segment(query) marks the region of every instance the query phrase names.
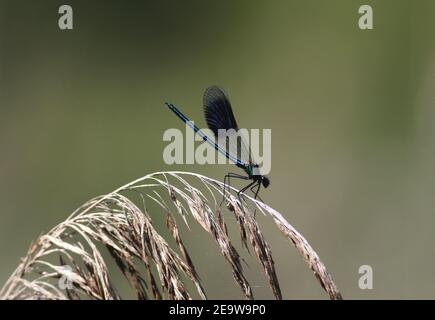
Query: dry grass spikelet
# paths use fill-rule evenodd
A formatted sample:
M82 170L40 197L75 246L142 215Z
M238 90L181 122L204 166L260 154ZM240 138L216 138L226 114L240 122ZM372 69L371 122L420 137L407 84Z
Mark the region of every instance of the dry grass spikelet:
M186 281L193 283L197 295L205 300L207 296L199 275L180 234L176 215L187 225L189 220L195 220L210 236L231 268L234 280L246 298L252 299L254 295L243 268L241 255L232 244L224 217L216 199L225 197L236 219L242 243L255 254L268 280L271 289L276 299L281 299L282 295L272 256L272 252L253 213L253 209L272 218L281 232L292 242L331 299L341 299L340 293L323 263L304 237L278 212L264 203L245 195L241 204L232 188L223 195L223 183L198 174L186 172L157 172L138 179L106 195L95 198L87 202L54 228L34 241L26 255L0 291L0 299L121 299L111 279L100 247L105 246L139 299L191 299L193 293L189 291ZM177 247L171 247L168 241L154 228L147 204L150 201L158 205L166 215L166 225ZM143 205L138 205L132 199L132 193L140 196ZM60 286L63 281L72 285Z

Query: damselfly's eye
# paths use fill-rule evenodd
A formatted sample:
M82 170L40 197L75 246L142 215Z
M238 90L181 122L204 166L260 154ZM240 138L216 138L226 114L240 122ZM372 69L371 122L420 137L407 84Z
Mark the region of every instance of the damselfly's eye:
M264 176L263 175L262 182L263 185L266 189L270 184L270 179L268 177Z

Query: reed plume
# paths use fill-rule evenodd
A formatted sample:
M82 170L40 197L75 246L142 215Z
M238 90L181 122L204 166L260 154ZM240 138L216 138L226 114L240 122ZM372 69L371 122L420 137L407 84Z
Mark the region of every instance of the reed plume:
M208 233L231 268L234 281L247 299L254 299L254 293L243 268L241 255L232 244L224 215L221 210L220 200L224 197L228 207L235 217L243 246L254 253L268 280L272 293L276 299L283 299L270 248L255 217L254 212L272 218L279 230L295 247L331 299L342 299L341 295L325 266L305 238L278 212L264 203L242 194L242 203L236 195L237 190L233 188L223 194L223 183L204 176L187 172L159 172L144 176L108 194L90 200L73 212L67 219L36 239L31 245L26 255L0 291L0 299L122 299L113 283L102 251L105 247L133 289L138 299L192 299L193 293L189 286L203 299L207 299L207 294L199 274L179 231L179 224L184 222L187 226L195 220ZM176 245L171 246L152 223L151 202L159 207L160 213L165 215L166 225Z

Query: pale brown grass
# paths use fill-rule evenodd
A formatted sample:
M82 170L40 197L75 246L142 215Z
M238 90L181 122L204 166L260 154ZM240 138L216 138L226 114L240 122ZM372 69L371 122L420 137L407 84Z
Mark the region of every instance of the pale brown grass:
M233 277L245 297L251 299L255 297L242 265L242 258L232 243L224 216L219 205L223 189L222 183L204 176L187 172L160 172L145 176L122 187L109 194L92 199L79 208L64 221L34 241L25 257L0 291L0 299L121 299L114 285L102 253L101 244L106 247L139 299L191 299L193 294L188 288L187 282L193 283L197 295L203 299L207 298L206 291L179 232L180 219L186 224L196 221L210 236L216 244L221 254L231 268ZM242 243L246 249L251 248L267 278L272 292L276 299L281 299L282 295L272 256L272 252L253 213L253 209L271 218L278 228L292 243L313 272L330 299L341 299L341 295L326 268L316 253L303 236L278 212L269 206L246 195L242 195L243 203L239 202L234 189L224 194L228 205L236 219ZM149 210L149 202L157 204L166 216L166 224L176 244L175 249L154 227ZM139 206L132 199L133 194L139 195L143 202ZM59 280L70 283L70 287L59 287Z

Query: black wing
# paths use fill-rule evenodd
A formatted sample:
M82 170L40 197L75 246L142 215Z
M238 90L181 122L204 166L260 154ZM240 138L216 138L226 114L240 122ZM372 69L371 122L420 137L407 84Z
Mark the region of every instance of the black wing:
M219 145L226 146L227 153L238 159L238 162L243 163L250 163L252 160L250 149L245 140L238 132L238 126L234 116L228 96L223 89L216 86L211 86L205 90L203 99L205 118L209 129L214 133ZM222 137L219 137L218 132L219 128L226 130L233 129L236 131L232 133L228 133ZM221 139L225 137L225 141Z
M227 130L232 129L238 130L238 126L234 116L228 96L223 89L216 86L211 86L205 90L203 99L205 118L208 126L210 130L212 130L216 138L218 135L218 130L223 129Z

